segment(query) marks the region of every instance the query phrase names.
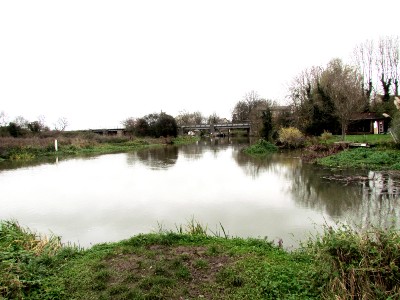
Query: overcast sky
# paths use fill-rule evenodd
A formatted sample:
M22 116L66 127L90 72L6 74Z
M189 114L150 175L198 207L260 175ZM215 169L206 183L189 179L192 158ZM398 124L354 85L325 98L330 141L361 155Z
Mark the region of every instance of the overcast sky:
M52 128L58 118L65 117L69 123L68 129L83 129L105 127L120 127L122 120L162 111L175 116L181 111L201 111L205 116L214 113L230 119L233 107L248 91L255 90L261 97L276 100L284 105L288 82L301 71L314 65L326 65L331 58L338 57L348 61L355 46L367 39L377 39L381 36L400 34L400 1L350 1L293 0L281 1L188 0L104 1L99 0L37 1L0 0L0 112L4 111L10 120L20 115L31 121L44 115L46 124Z

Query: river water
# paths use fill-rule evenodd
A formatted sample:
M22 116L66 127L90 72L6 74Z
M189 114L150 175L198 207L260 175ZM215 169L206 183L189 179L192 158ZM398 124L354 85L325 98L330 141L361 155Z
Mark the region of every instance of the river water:
M0 164L0 220L16 219L21 224L42 233L60 235L64 243L71 243L86 247L102 242L118 241L139 233L146 233L163 229L172 230L185 225L193 219L208 227L211 232L223 235L222 225L226 233L232 236L265 238L276 241L282 239L285 247L291 249L324 225L334 225L337 221L363 226L367 224L384 227L399 226L400 200L400 179L388 174L370 171L332 171L301 162L294 152L272 154L263 159L252 158L242 153L241 149L248 143L226 139L202 140L196 144L177 147L170 146L129 153L114 154L85 158L74 158L30 165Z

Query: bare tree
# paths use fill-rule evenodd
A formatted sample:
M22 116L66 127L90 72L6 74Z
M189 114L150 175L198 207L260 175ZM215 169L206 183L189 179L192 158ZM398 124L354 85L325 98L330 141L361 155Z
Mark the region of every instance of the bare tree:
M365 42L360 44L355 47L354 52L354 57L356 65L359 69L359 71L362 75L362 88L365 96L368 101L370 100L373 89L373 81L374 65L373 67L374 59L374 44L372 40L366 40Z
M40 128L40 131L50 131L50 129L46 124L45 120L45 116L41 115L39 115L37 120L39 124Z
M340 59L333 59L328 65L321 77L321 85L322 87L332 100L335 106L335 112L341 124L342 132L342 140L344 140L348 124L354 114L363 110L363 99L364 101L363 93L360 88L359 88L362 82L362 76L357 70L357 69L349 65L344 65Z
M29 121L23 117L21 116L17 116L13 122L18 126L21 128L26 129L28 128Z
M0 114L0 126L6 126L8 123L8 118L5 112L3 111L1 111Z
M68 120L64 117L62 117L57 120L56 124L54 124L54 127L56 131L64 131L69 124L68 125Z
M380 38L378 44L376 59L376 65L380 83L381 83L383 91L383 101L389 101L390 95L390 88L392 83L391 70L392 65L391 58L391 51L392 43L390 37Z
M222 120L222 118L220 117L215 113L211 114L207 119L207 124L220 124Z
M322 67L313 66L312 68L306 69L301 72L293 79L291 84L289 88L291 103L294 112L293 117L293 121L294 125L298 128L306 128L309 122L312 115L313 105L312 107L313 99L313 93L318 87L319 82L321 75L323 71Z
M263 104L265 101L265 99L261 99L258 94L258 93L252 90L248 93L246 93L242 100L237 102L237 103L234 108L232 114L232 121L236 122L239 121L248 121L250 117L252 110Z
M389 54L391 69L391 77L393 80L393 84L394 84L393 88L393 92L395 96L398 96L399 80L399 54L399 36L391 38L390 43L390 49Z
M177 123L178 126L186 125L203 124L205 121L205 119L201 112L196 112L190 113L186 111L181 111L178 116L175 117L175 119Z

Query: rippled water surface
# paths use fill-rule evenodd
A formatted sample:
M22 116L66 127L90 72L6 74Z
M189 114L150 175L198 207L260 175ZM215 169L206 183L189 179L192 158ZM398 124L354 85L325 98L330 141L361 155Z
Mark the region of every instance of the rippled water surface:
M195 145L159 148L132 153L105 155L89 158L76 158L29 166L0 165L0 219L17 219L20 224L44 233L52 232L61 236L64 242L77 243L85 247L101 242L117 241L139 233L157 231L160 226L166 229L174 229L194 218L214 232L222 232L220 223L231 236L252 237L267 237L271 240L283 239L285 247L297 246L298 242L323 224L332 224L336 221L344 221L360 225L372 223L381 226L398 225L400 200L399 179L391 175L367 171L343 171L334 173L312 165L304 164L291 153L272 154L264 159L251 158L241 152L243 144L226 139L204 140Z

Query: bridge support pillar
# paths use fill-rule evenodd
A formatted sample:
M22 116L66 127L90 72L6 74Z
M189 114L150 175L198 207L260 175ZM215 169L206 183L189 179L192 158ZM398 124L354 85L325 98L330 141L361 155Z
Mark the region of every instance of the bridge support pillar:
M215 131L215 128L213 123L211 124L210 125L210 134L213 135L214 135Z

